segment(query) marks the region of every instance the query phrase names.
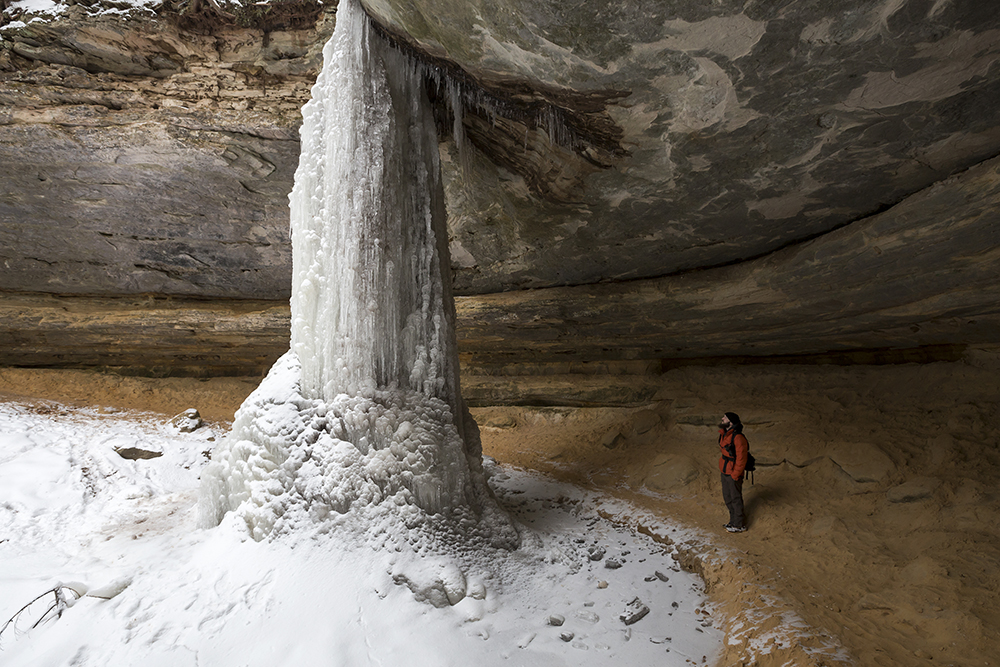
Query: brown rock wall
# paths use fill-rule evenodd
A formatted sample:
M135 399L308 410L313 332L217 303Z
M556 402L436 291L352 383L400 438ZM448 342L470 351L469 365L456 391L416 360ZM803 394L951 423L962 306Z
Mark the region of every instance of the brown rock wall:
M313 29L267 33L223 25L210 36L186 32L164 18L88 18L82 6L73 6L57 21L32 23L22 29L5 31L0 47L0 212L0 288L13 291L92 294L173 294L242 298L285 298L289 293L290 258L287 199L298 158L300 113L321 62L321 47L332 28L332 15L321 14Z

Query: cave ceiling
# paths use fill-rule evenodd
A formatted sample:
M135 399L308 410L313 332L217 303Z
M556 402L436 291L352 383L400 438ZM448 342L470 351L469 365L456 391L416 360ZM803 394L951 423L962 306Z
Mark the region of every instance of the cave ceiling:
M895 205L908 195L1000 152L1000 15L986 4L971 2L719 2L521 1L364 0L373 15L431 53L441 53L487 84L510 79L533 83L558 111L608 118L618 131L616 151L605 148L599 160L588 159L586 139L552 147L546 127L492 128L488 110L470 109L468 134L483 156L501 155L500 159L475 161L465 179L459 167L451 185L452 244L458 290L471 293L644 278L743 261L821 235ZM587 95L608 101L599 109L584 109ZM574 109L572 95L556 96L561 89L584 100Z
M465 354L501 362L516 356L579 360L816 353L834 350L1000 343L1000 161L1000 16L989 3L957 0L717 2L361 0L383 35L419 59L430 76L428 91L438 111L459 337ZM104 299L162 299L268 303L288 299L291 270L287 202L298 154L299 111L320 66L321 48L335 21L334 4L250 29L225 21L208 26L159 15L108 16L71 4L58 17L34 22L14 3L0 22L0 292L53 298ZM34 348L47 320L19 298L15 329L22 351Z

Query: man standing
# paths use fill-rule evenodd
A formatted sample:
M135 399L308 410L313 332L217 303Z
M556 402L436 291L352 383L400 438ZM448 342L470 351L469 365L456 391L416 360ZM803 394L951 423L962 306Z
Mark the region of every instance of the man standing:
M738 415L732 412L726 412L719 425L720 430L719 445L721 452L719 463L721 475L723 497L730 514L730 520L725 526L726 530L733 533L746 532L746 527L742 492L743 478L748 456L748 441L742 434L743 426Z

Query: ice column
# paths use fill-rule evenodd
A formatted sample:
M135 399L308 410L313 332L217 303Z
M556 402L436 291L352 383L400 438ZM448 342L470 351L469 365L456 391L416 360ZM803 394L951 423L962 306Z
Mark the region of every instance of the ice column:
M331 400L339 393L364 394L379 388L409 389L446 400L458 414L458 392L452 304L448 280L446 234L436 130L417 67L371 32L368 19L354 0L339 6L336 33L324 52L327 63L313 90L313 99L303 108L302 154L290 200L293 251L292 346L302 365L302 390L307 396Z
M291 348L239 410L232 430L220 444L203 476L202 515L204 526L220 522L229 511L244 521L256 539L309 524L379 526L383 534L400 534L390 526L451 531L467 543L479 537L496 546L513 547L519 539L509 519L497 506L484 481L478 432L461 399L436 128L417 65L374 33L357 0L340 0L335 33L324 49L324 68L303 111L301 158L290 199L293 263Z

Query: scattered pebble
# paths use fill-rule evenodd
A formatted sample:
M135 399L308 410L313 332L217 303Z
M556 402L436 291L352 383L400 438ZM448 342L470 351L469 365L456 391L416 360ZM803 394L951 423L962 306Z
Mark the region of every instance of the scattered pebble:
M669 577L663 573L659 571L655 571L654 576L655 574L655 577L664 582L668 581Z
M588 551L589 558L593 561L599 561L603 559L606 553L604 548L597 546L599 547L591 547Z
M622 563L618 559L610 558L605 561L605 568L610 569L617 569L622 567Z
M606 589L608 586L608 582L603 580L602 580L598 582L597 587L599 589Z
M624 612L620 615L620 619L627 625L631 625L640 620L648 614L650 610L646 605L642 603L638 596L626 605Z
M551 626L561 626L565 623L565 618L561 615L557 614L553 614L548 617L548 624Z
M570 642L575 636L574 632L568 631L562 631L559 635L560 639L565 642Z

